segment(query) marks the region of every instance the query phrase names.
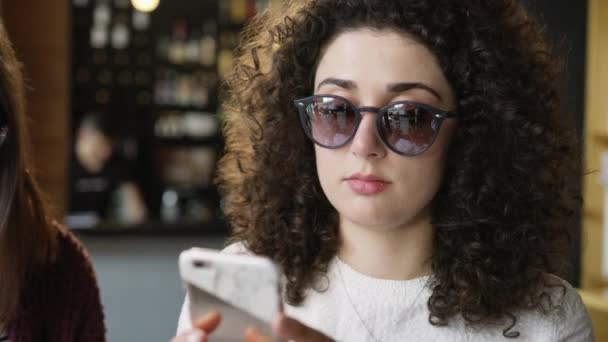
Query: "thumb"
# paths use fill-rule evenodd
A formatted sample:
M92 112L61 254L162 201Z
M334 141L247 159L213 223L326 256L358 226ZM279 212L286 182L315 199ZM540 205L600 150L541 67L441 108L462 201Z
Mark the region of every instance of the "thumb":
M267 336L264 336L260 330L255 327L248 327L245 332L245 342L272 342L271 338Z
M203 331L208 334L216 330L219 325L221 321L221 315L216 311L211 311L206 314L201 318L197 321L194 327Z
M202 331L197 329L198 330L192 330L179 335L175 337L170 341L172 342L208 342L206 333Z

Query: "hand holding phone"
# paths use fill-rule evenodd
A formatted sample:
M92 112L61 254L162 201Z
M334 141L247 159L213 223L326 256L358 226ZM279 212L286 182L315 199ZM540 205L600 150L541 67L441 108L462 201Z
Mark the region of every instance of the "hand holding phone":
M222 317L222 323L212 335L210 341L243 341L244 331L250 326L257 326L266 336L276 337L271 328L271 324L278 318L281 310L280 270L270 259L264 257L245 255L225 254L215 250L198 248L194 248L180 253L179 265L181 277L186 285L188 292L190 317L192 322L196 322L198 318L211 311L218 311Z

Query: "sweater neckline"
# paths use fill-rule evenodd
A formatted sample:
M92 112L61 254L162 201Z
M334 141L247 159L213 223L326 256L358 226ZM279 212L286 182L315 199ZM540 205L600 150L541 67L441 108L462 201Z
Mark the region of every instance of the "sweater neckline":
M333 259L332 270L335 274L337 267L340 267L346 282L353 284L357 284L357 287L365 287L394 289L411 290L426 286L431 282L432 275L427 275L405 280L398 280L378 278L372 277L359 272L343 261L337 256Z

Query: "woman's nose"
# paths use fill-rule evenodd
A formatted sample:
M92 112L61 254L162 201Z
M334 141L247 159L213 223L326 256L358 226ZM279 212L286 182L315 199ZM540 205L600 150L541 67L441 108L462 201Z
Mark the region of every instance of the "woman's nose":
M373 158L382 158L387 154L387 150L378 135L376 124L376 117L378 113L361 111L362 116L360 124L350 145L351 152L357 157L366 159Z

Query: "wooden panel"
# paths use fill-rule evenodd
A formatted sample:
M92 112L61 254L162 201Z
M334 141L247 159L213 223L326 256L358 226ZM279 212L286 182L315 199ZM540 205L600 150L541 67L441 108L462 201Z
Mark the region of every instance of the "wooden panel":
M602 274L602 250L608 246L603 246L603 223L606 218L603 212L603 191L600 181L600 159L601 153L608 150L608 146L603 139L598 139L598 136L608 136L608 79L608 66L605 62L608 58L608 0L589 0L589 13L588 34L586 100L585 131L585 168L589 173L584 180L584 203L585 201L583 228L583 265L582 280L583 288L580 292L592 318L597 341L608 341L608 298L606 290L607 280Z
M599 223L595 220L590 220L584 217L583 222L584 228L582 236L583 264L583 288L590 287L586 284L594 284L591 286L601 286L603 282L601 274L602 242L602 231L601 223Z
M70 40L69 29L69 0L40 1L34 0L21 0L17 1L4 1L2 11L3 19L19 57L23 61L28 89L27 95L29 122L32 146L31 158L34 163L34 171L46 196L50 200L58 218L63 217L66 195L66 178L68 154L69 69Z
M602 311L593 309L588 309L591 317L595 335L596 341L608 341L608 325L605 323L608 322L608 314L606 311Z
M608 132L608 121L606 117L608 113L608 98L605 94L608 89L608 67L604 61L608 59L608 46L601 43L608 40L608 1L602 0L589 0L588 44L586 98L585 141L585 169L591 172L584 178L584 188L585 212L603 212L603 193L600 181L600 155L606 148L595 136L602 135ZM584 287L590 287L599 286L598 282L601 278L602 220L595 220L585 219L584 224L586 247L583 251L583 277L582 282Z

